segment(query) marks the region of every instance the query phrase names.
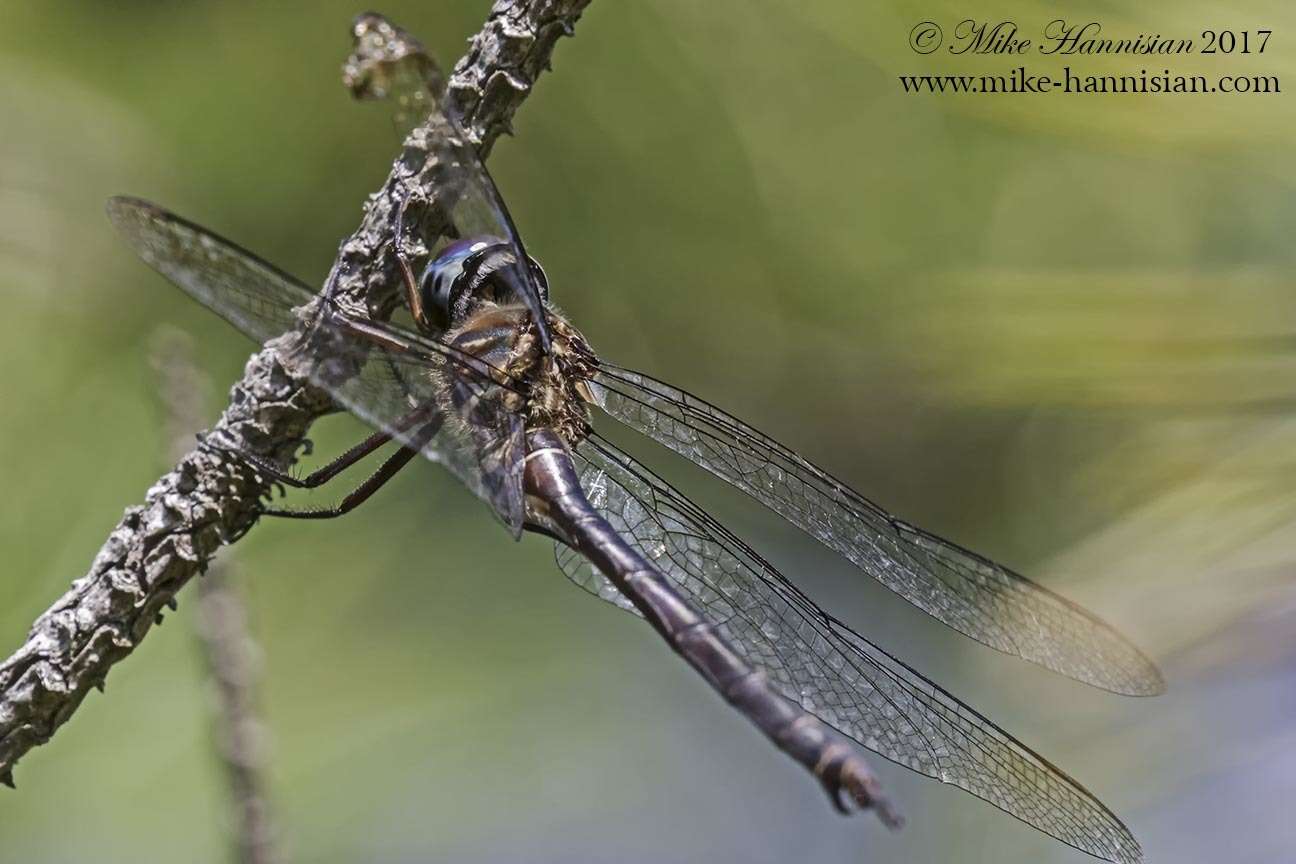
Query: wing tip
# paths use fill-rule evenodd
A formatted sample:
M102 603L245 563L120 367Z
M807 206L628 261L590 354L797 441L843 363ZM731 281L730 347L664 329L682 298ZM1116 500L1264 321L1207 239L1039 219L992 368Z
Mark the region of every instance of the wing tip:
M1167 689L1167 681L1162 671L1154 660L1131 642L1130 645L1135 655L1142 663L1138 679L1142 685L1140 692L1129 694L1140 696L1154 696L1164 694Z
M135 196L119 194L110 196L105 200L104 211L111 224L120 231L126 231L131 222L138 221L141 216L153 219L174 215L152 202Z
M1168 690L1167 682L1162 672L1156 664L1149 660L1141 675L1135 688L1123 695L1138 697L1152 697L1162 695Z
M115 217L128 210L149 209L156 209L156 206L145 200L134 196L122 194L116 194L108 197L105 202L105 211L110 218Z
M1076 675L1059 668L1055 671L1096 687L1118 695L1133 697L1149 697L1161 695L1167 691L1167 683L1164 675L1156 663L1130 640L1108 625L1104 625L1105 629L1126 656L1125 662L1112 663L1101 670L1101 674Z
M1115 864L1143 864L1145 857L1144 851L1137 840L1124 824L1116 820L1124 830L1124 834L1117 843L1115 852L1104 853L1096 853L1089 850L1082 850L1103 860L1111 861Z

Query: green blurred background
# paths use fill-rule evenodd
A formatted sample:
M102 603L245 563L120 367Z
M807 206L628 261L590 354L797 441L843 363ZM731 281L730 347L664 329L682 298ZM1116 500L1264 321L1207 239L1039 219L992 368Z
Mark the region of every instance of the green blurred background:
M661 454L649 454L828 606L1074 774L1128 822L1153 861L1273 861L1293 854L1296 786L1296 549L1293 250L1296 115L1287 96L919 96L902 94L897 74L1008 72L1011 60L913 55L907 33L923 18L951 26L969 13L1038 30L1059 12L1030 3L672 0L631 4L596 0L492 157L492 169L559 302L603 353L710 397L822 463L901 515L1029 573L1108 617L1163 664L1170 692L1144 701L1102 694L972 644L929 620L769 516ZM480 505L432 465L420 466L344 522L262 525L235 549L239 574L263 648L264 706L272 737L270 789L287 861L1077 862L1086 858L960 792L883 763L878 770L910 822L901 834L835 816L809 778L728 709L643 626L570 586L536 537L514 545ZM158 200L318 284L398 146L388 108L353 104L338 81L355 6L344 3L23 3L0 1L0 393L0 550L0 643L16 648L32 620L84 572L107 532L164 468L166 442L148 344L163 322L189 330L220 395L252 347L137 262L101 216L104 198L123 191ZM17 791L0 794L0 859L24 861L227 861L229 817L190 606L182 604L56 736L19 765ZM1296 15L1286 3L1121 2L1067 8L1116 32L1199 33L1204 27L1274 30L1265 55L1172 58L1182 74L1277 74L1292 82ZM382 6L450 65L483 19L488 3L443 0ZM316 427L317 453L334 453L362 431L341 417ZM1093 75L1129 72L1139 59L1071 59ZM1030 59L1032 71L1056 72L1063 62Z

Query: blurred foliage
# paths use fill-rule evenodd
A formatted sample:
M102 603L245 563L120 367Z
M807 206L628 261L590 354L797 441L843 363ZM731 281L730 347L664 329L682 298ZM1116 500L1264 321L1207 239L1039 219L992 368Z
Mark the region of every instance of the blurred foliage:
M619 4L597 0L492 156L492 168L533 253L543 260L559 303L607 354L713 398L831 468L904 516L1036 575L1111 619L1165 663L1171 692L1158 700L1117 700L968 645L712 483L657 457L824 602L1079 777L1129 822L1154 861L1271 860L1296 841L1290 819L1293 669L1292 430L1294 172L1290 96L914 96L901 93L897 74L1007 72L1004 58L916 57L905 41L919 19L952 25L969 12L957 3L737 0ZM660 861L667 828L673 861L1075 861L1078 855L965 796L884 765L883 776L911 820L901 835L838 819L806 779L727 709L643 628L567 586L539 539L512 545L476 501L425 465L343 523L262 525L241 546L242 569L264 644L276 794L291 861ZM147 338L161 320L190 329L216 382L233 381L251 346L139 264L109 231L101 204L117 191L153 198L318 283L397 148L388 108L350 103L338 79L354 7L339 3L0 3L0 248L3 501L0 505L0 632L9 646L86 565L119 515L160 472L165 448ZM19 792L0 795L0 847L15 861L222 861L224 795L207 736L205 693L183 596L180 609L18 773ZM1165 1L1091 3L1067 16L1100 18L1108 30L1195 34L1207 26L1274 30L1265 56L1173 58L1176 72L1292 75L1292 9L1272 1L1236 8ZM487 11L485 0L383 6L449 66ZM1036 29L1059 12L1002 0L974 10ZM318 427L318 453L331 454L361 433L344 417ZM1094 74L1121 74L1133 60L1072 58Z

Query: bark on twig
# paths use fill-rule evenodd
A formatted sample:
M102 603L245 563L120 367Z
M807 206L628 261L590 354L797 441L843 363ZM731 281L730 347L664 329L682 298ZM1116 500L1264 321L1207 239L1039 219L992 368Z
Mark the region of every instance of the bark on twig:
M239 538L255 523L257 502L266 489L263 479L237 459L212 450L193 450L147 491L143 505L128 508L92 563L88 573L36 620L25 643L0 665L0 782L13 784L13 766L30 749L45 742L74 713L92 686L102 686L110 668L136 648L180 588L204 568L221 544ZM487 153L545 68L557 38L569 34L589 0L496 0L487 21L450 77L448 98L481 153ZM326 392L308 382L307 359L281 357L276 339L250 358L242 378L231 390L229 405L212 431L224 444L285 464L293 460L312 422L334 408ZM414 128L383 186L367 200L362 224L341 246L332 271L339 301L349 312L382 316L396 304L397 267L388 242L398 202L412 192L435 202L437 169L426 145L433 123Z
M214 562L197 582L195 608L196 628L213 698L211 727L217 755L225 776L233 821L233 859L240 864L275 864L279 859L265 780L268 733L258 711L258 673L260 650L248 624L246 606L236 584L230 556ZM183 459L206 415L211 387L209 378L194 365L192 340L180 330L162 327L155 336L151 357L160 383L159 392L167 423L168 461Z

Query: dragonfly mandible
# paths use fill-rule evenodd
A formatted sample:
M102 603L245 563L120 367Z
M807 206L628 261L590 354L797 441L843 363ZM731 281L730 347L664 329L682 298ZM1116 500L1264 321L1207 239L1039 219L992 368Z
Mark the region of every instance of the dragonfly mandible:
M1139 862L1143 852L1125 825L1084 787L983 716L819 606L759 554L684 494L607 440L596 427L609 419L642 433L745 492L923 611L981 643L1109 691L1143 696L1163 689L1160 672L1138 649L1096 616L1011 570L899 519L803 457L704 399L601 358L567 318L550 306L544 272L527 256L495 186L451 113L439 110L443 133L432 143L456 203L440 216L453 241L428 251L422 269L405 251L403 202L393 239L413 327L355 316L251 252L155 205L126 196L109 200L108 217L146 262L259 343L296 331L295 351L319 334L358 371L344 380L320 378L335 400L377 430L370 437L307 478L297 478L248 454L239 454L275 480L297 487L317 487L390 442L396 448L374 475L332 509L299 511L265 506L264 515L326 519L353 510L419 454L446 467L482 499L516 537L526 530L554 538L559 569L588 592L644 618L722 697L820 781L838 810L873 809L889 824L899 823L857 744L922 774L962 788L1073 847L1114 862Z

